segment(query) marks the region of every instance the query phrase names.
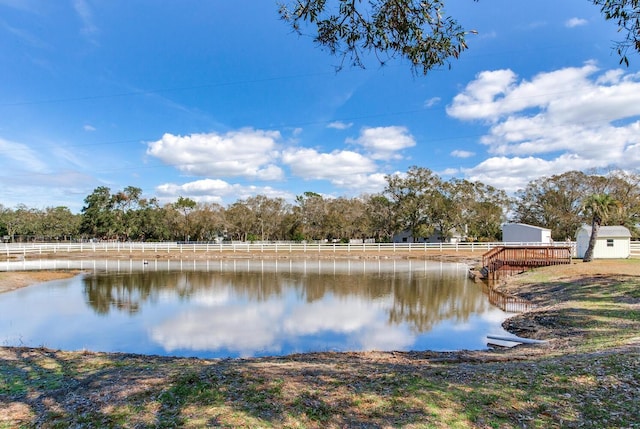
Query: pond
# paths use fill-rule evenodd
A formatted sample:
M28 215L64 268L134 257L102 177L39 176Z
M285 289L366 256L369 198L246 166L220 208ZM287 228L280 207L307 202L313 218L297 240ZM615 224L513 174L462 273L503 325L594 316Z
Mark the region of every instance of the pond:
M511 314L492 304L485 287L468 279L466 265L431 261L399 260L244 260L189 261L29 261L0 263L0 270L82 268L83 274L70 279L42 283L0 295L0 345L43 347L68 350L84 350L214 358L267 356L316 351L433 350L486 349L486 334L506 335L500 324Z

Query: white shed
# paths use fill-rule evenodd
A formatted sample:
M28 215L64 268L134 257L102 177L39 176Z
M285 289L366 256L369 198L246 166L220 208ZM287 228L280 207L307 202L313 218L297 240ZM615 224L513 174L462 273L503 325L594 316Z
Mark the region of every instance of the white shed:
M548 244L552 243L551 234L551 230L546 228L520 223L506 223L502 225L503 238L503 242L512 243L543 243Z
M461 234L454 229L451 233L451 237L443 239L441 232L437 229L428 237L418 237L414 239L410 231L406 230L396 234L394 234L393 239L394 243L453 243L459 243L463 238Z
M607 258L628 258L630 255L630 243L631 233L625 226L601 226L598 231L598 236L594 250L593 257L602 259ZM592 227L588 225L583 225L578 230L576 234L576 254L578 258L583 258L588 246L592 230Z

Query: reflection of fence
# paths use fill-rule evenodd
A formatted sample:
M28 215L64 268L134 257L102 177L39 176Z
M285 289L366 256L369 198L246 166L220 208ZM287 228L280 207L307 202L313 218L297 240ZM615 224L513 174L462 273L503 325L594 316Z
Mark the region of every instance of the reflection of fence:
M539 267L571 263L572 249L570 246L500 246L494 248L483 255L483 259L482 264L485 276L491 275L494 279L500 275L518 273L532 268Z
M529 301L515 297L506 295L495 290L490 285L484 284L483 290L487 295L491 304L506 312L520 313L531 310L534 306Z
M331 243L266 242L200 243L152 242L86 242L84 243L8 243L0 244L0 249L6 256L15 255L86 252L105 253L131 253L135 252L152 253L169 253L173 252L184 253L212 252L229 253L315 253L321 254L344 253L371 253L420 252L424 253L435 252L473 252L484 253L498 246L505 246L502 242L482 243ZM509 243L520 245L536 246L536 243ZM558 243L558 245L573 246L572 243Z
M468 267L464 264L406 258L400 259L350 258L337 259L327 258L260 258L234 257L214 259L200 258L187 259L173 258L147 260L143 259L107 258L98 259L84 258L28 258L0 261L0 271L53 270L73 270L122 273L149 272L182 272L257 273L296 273L307 274L320 273L341 274L389 274L423 273L430 272L449 275L462 278Z

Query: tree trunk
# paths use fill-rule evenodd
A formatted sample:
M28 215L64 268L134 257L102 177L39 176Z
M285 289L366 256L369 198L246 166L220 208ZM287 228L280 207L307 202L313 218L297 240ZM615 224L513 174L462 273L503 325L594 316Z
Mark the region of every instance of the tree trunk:
M592 224L592 229L590 237L588 246L583 258L583 262L591 262L593 259L593 254L596 243L600 225L599 218L594 217Z

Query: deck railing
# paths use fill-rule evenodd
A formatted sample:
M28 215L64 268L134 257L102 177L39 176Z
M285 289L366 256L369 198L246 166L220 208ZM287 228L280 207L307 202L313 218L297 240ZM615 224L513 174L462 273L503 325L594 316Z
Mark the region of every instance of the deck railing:
M497 277L499 273L510 274L524 271L533 268L538 267L571 263L573 251L572 246L501 246L493 249L484 254L482 264L485 276Z

